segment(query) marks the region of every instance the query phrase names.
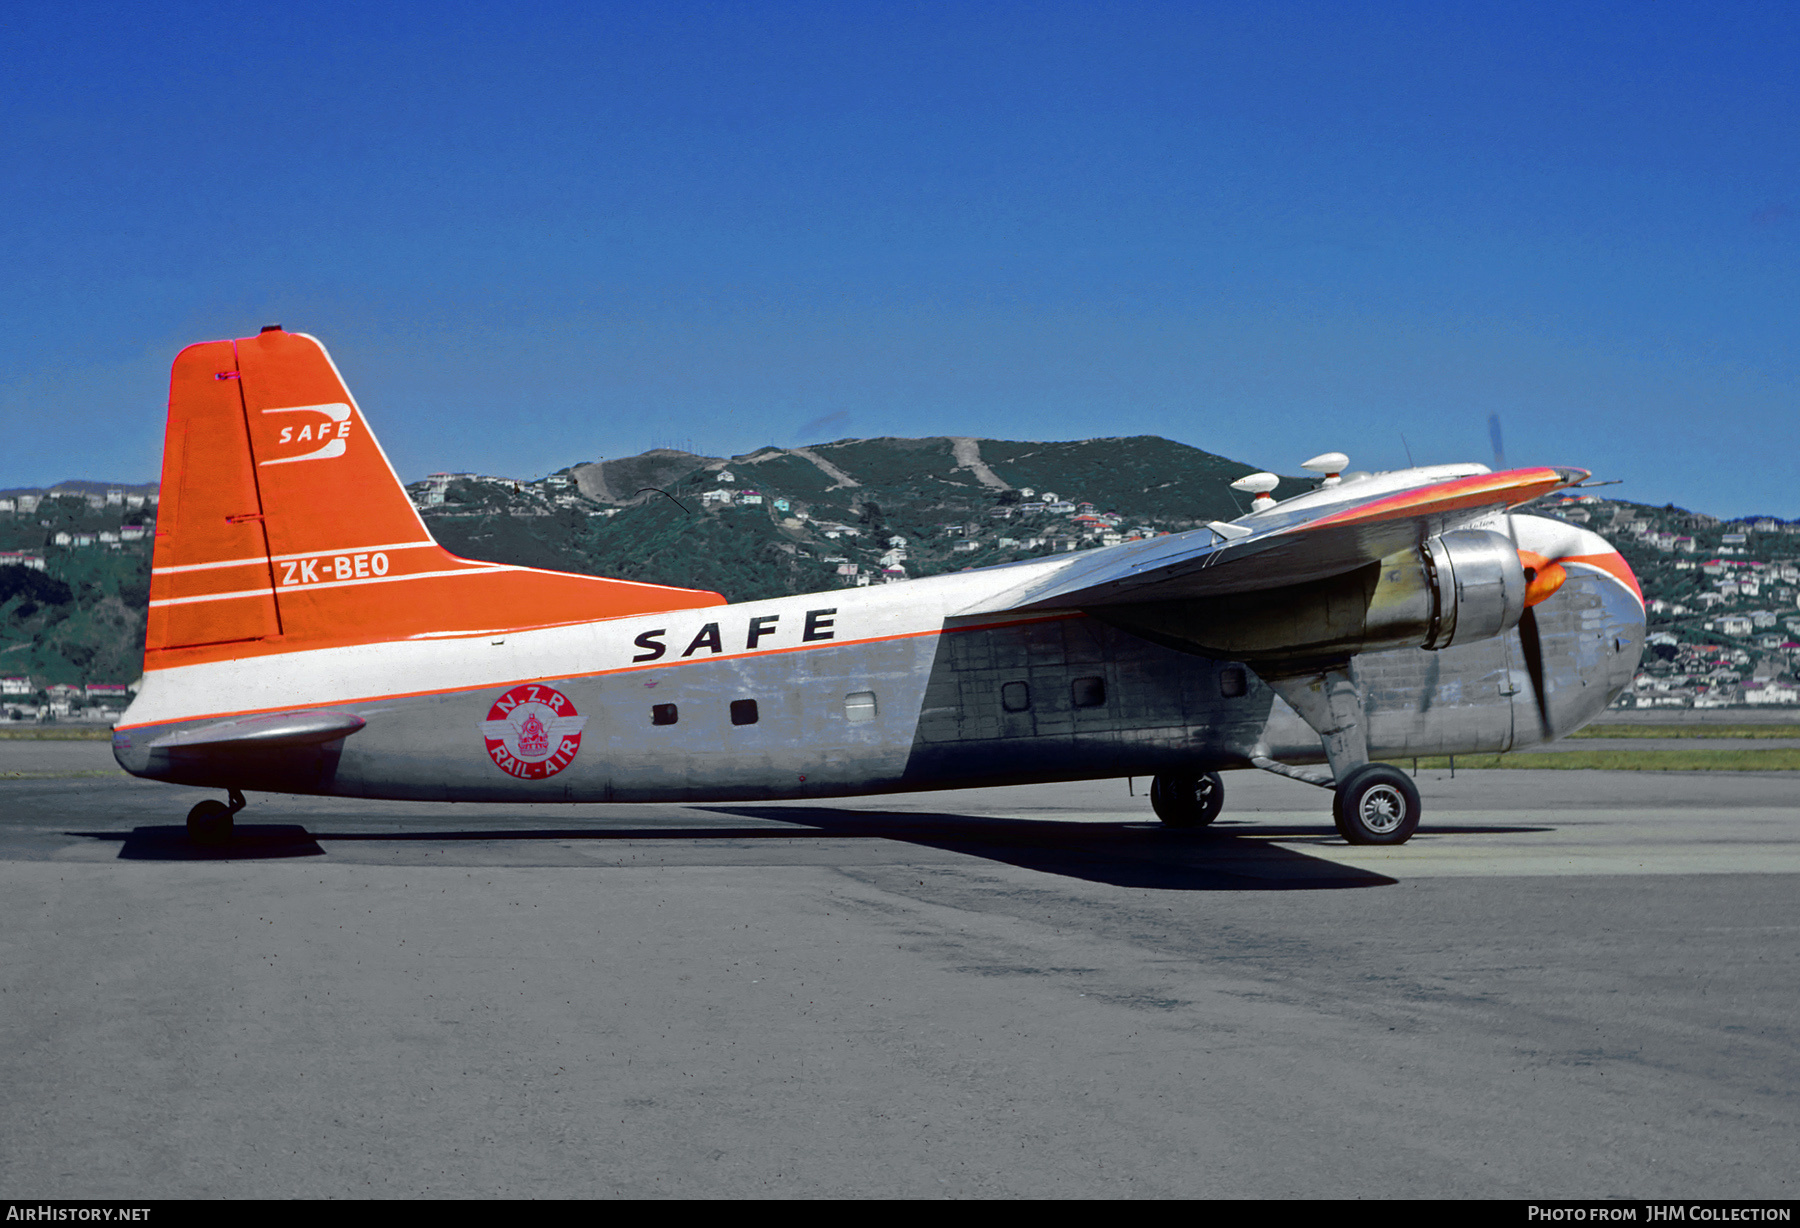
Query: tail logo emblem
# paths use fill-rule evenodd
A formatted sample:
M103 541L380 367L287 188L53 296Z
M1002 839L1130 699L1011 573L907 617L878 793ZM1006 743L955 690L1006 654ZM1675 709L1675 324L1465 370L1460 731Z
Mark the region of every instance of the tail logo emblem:
M579 714L566 695L543 684L521 684L501 695L480 725L488 757L501 770L523 780L545 779L560 772L572 762L580 748L581 732L588 718Z
M324 422L305 418L299 426L287 425L281 427L276 445L306 444L310 450L298 455L283 456L260 461L261 466L325 459L344 455L352 427L350 405L343 403L263 409L262 414L318 414L324 417Z

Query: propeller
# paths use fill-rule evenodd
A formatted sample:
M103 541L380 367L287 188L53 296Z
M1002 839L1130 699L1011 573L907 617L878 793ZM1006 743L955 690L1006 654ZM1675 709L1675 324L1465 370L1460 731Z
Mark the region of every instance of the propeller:
M1550 559L1534 552L1517 547L1517 538L1509 515L1508 525L1523 568L1526 581L1525 607L1518 626L1524 662L1533 689L1542 735L1546 741L1553 736L1540 628L1535 611L1536 607L1551 596L1566 582L1568 575L1560 559Z
M1532 685L1542 735L1545 741L1553 737L1543 665L1543 654L1539 629L1534 607L1527 606L1518 625L1525 666Z

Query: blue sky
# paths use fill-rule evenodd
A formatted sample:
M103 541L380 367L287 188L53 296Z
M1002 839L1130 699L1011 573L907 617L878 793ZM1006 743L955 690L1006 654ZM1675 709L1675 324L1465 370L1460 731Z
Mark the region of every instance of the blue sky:
M1346 450L1358 468L1491 457L1487 417L1500 416L1509 463L1573 463L1625 481L1620 497L1799 518L1800 14L1786 4L1060 4L12 5L0 17L0 421L0 487L156 476L169 360L182 345L279 323L325 340L403 477L467 469L524 476L671 442L718 454L846 436L954 434L1037 439L1156 433L1289 473L1314 452Z

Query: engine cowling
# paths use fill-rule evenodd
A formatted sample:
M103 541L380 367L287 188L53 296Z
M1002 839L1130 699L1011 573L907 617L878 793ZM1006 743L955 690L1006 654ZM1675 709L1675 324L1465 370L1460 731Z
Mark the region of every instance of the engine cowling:
M1219 598L1166 601L1091 609L1090 614L1162 643L1240 660L1301 659L1405 647L1441 649L1502 634L1518 624L1525 608L1527 581L1518 551L1508 536L1487 530L1456 530L1344 574L1317 581Z
M1490 530L1454 531L1428 540L1419 554L1431 576L1434 599L1434 620L1421 647L1439 649L1503 634L1518 624L1525 609L1528 583L1518 549L1509 537Z

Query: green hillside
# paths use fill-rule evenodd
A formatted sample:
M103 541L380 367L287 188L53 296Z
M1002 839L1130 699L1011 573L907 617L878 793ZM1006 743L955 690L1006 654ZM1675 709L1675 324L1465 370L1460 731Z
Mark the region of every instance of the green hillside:
M655 454L669 498L622 488L653 471L635 460L607 462L602 483L587 465L564 471L572 483L451 482L441 505L426 508L427 522L446 547L470 557L720 591L733 601L807 592L845 584L837 569L847 561L865 573L881 571L891 538L903 538L908 579L1101 544L1102 538L1063 514L1032 512L1046 492L1123 518L1118 531L1172 532L1243 511L1228 485L1252 467L1171 441L1144 437L1053 443L976 440L974 455L992 474L958 460L956 440L935 438L842 440L797 450L771 447L726 460L666 452ZM668 473L668 462L682 456L692 463L685 472ZM708 490L731 499L723 504L705 499ZM749 491L762 496L760 505L741 502ZM837 524L856 532L830 538Z
M126 524L143 525L150 516L114 508L92 509L79 497L46 498L31 514L0 515L0 550L31 552L45 559L45 572L18 566L0 566L0 676L30 676L40 687L58 683L129 682L141 674L144 616L148 601L151 538L110 546L60 547L55 544L57 533L92 534L115 531Z
M1104 490L1112 508L1131 516L1176 520L1232 519L1248 510L1248 497L1233 495L1228 483L1255 471L1253 467L1158 437L1144 436L1095 441L1045 443L982 441L982 457L996 474L1011 484L1066 493L1072 490Z

